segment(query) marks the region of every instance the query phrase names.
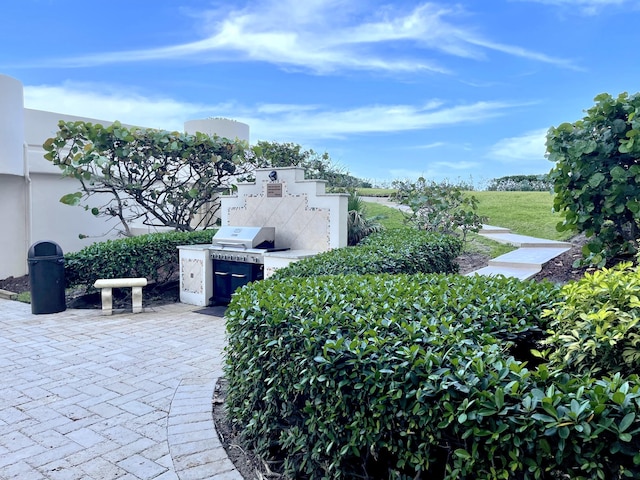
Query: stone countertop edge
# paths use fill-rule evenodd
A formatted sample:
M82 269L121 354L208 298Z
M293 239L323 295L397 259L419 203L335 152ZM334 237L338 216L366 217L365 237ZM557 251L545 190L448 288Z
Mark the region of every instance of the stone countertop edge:
M181 249L190 250L204 250L208 249L213 246L210 244L195 244L191 245L180 245L175 248Z
M264 254L265 257L279 258L292 259L298 259L310 257L317 255L322 252L315 250L282 250L284 251L266 252Z

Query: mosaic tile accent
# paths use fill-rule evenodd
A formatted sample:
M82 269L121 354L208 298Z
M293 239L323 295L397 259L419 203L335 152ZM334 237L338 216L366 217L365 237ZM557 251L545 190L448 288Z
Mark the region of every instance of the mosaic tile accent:
M182 258L180 267L181 275L181 289L186 292L197 294L203 294L203 275L204 267L202 259Z
M230 210L230 225L266 225L276 227L276 245L286 245L293 249L313 250L324 251L330 249L330 211L326 209L308 206L308 197L305 193L293 196L289 195L278 198L273 198L246 196L244 206Z
M236 196L222 198L222 220L225 225L272 226L276 228L276 245L288 247L292 249L323 251L346 245L347 201L347 194L325 194L325 181L319 180L305 180L303 169L292 167L278 169L278 178L277 182L282 189L282 196L267 196L268 186L274 184L268 177L270 170L261 168L256 171L256 182L239 184Z

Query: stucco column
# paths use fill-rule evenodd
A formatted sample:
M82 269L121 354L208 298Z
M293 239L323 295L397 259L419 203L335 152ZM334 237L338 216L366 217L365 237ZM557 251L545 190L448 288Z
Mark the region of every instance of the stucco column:
M23 88L22 83L16 79L5 75L0 75L0 174L5 174L23 176L24 172L23 143L24 145L24 111Z
M28 215L29 198L28 169L26 162L24 145L25 137L23 88L20 81L5 75L0 75L0 224L3 228L0 232L0 278L23 275L27 271L28 231L29 220Z

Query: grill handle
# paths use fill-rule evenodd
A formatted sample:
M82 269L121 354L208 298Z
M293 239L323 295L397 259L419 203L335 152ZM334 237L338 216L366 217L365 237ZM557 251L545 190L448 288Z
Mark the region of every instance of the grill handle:
M240 242L235 243L233 242L216 242L212 245L217 245L224 249L226 247L237 247L241 248L245 250L247 249L247 247L244 243Z

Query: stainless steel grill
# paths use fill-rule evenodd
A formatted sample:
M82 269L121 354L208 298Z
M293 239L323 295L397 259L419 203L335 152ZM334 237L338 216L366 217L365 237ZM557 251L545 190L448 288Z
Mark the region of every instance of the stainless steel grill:
M212 245L216 247L231 249L236 248L245 250L248 249L265 249L274 247L275 239L275 227L255 227L233 226L226 226L220 228L216 234L212 237Z
M216 234L212 237L212 245L210 249L210 255L212 260L223 260L227 261L260 264L264 263L263 257L263 253L274 249L275 237L275 227L254 227L232 226L226 226L220 228Z
M210 249L210 257L213 263L214 281L212 303L229 303L233 291L250 282L264 279L264 253L269 251L286 250L288 248L275 248L275 227L267 227L225 226L220 228L213 237Z

